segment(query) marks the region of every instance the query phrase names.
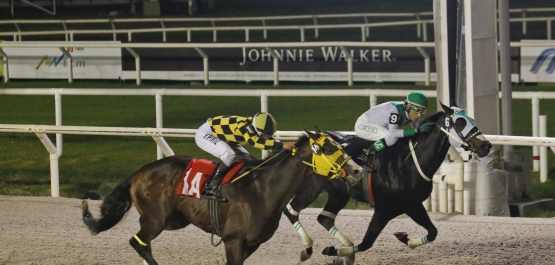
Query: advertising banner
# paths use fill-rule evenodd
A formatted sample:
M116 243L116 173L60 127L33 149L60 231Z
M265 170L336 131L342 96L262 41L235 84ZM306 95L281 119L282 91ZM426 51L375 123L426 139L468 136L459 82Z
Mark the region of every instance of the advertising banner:
M279 79L283 81L339 81L344 82L348 81L347 64L347 59L349 55L353 57L353 80L378 82L389 81L410 82L425 81L425 68L423 55L415 48L405 48L350 47L347 54L335 45L326 47L290 48L279 48L273 49L279 61ZM210 80L245 81L270 81L274 79L273 64L273 58L269 51L264 48L216 48L202 50L208 55ZM134 49L141 57L141 79L180 80L204 80L203 59L195 49L177 48L143 49L138 48ZM134 57L127 50L122 50L123 79L132 79L136 78ZM431 58L432 81L435 81L435 74L434 49L424 49Z
M549 46L547 45L542 47L521 47L520 68L520 74L523 82L555 82L555 76L554 72L555 68L555 46ZM541 43L543 41L532 41ZM525 42L531 42L530 40Z
M2 50L8 55L9 61L9 68L10 78L39 79L68 79L68 57L58 48L43 48L37 45L37 47L29 48L21 48L7 47ZM121 76L121 48L87 48L75 46L76 47L64 47L71 56L72 60L73 76L74 79L119 79ZM102 42L79 42L82 43L104 43ZM31 42L34 44L39 44L42 42ZM112 42L103 42L106 43L114 43Z

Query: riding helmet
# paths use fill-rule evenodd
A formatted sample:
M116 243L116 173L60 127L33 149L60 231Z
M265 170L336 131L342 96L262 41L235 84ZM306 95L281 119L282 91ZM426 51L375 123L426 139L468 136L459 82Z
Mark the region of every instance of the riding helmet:
M410 105L413 110L420 113L425 111L428 107L428 100L427 98L422 92L418 91L414 91L409 94L408 94L407 98L405 102Z
M259 135L270 136L272 136L276 131L277 126L276 121L272 115L268 113L264 112L260 112L256 114L255 114L253 118L252 124L254 128Z

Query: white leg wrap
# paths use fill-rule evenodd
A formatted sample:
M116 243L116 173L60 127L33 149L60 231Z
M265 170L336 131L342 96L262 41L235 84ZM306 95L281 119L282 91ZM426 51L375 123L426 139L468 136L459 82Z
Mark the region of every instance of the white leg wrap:
M336 216L337 215L327 211L323 211L319 214L327 217L328 217L334 220L335 220Z
M427 243L428 243L427 237L422 237L424 238L416 239L409 239L407 245L412 249L423 245Z
M331 234L335 237L341 242L343 246L349 247L353 246L353 243L343 234L334 226L329 230L330 234Z
M291 204L287 204L286 208L288 212L292 215L297 216L299 215L299 212L297 212L289 205Z
M341 257L350 256L358 252L357 247L353 246L351 247L344 247L337 249L337 255Z
M302 225L298 220L294 225L295 228L301 237L305 248L309 248L313 246L313 240L311 239Z

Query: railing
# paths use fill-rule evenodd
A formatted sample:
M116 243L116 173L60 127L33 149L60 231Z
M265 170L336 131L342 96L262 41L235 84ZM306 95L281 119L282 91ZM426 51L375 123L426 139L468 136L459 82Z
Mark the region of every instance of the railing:
M347 96L362 96L369 97L371 107L377 105L377 97L384 96L404 97L412 91L408 90L359 89L325 90L289 90L285 89L275 90L237 90L215 89L206 90L188 89L135 89L131 90L125 89L0 89L0 95L50 95L55 97L55 116L56 126L62 126L62 95L101 95L154 96L156 107L156 124L157 128L163 128L163 109L162 100L163 96L235 96L260 97L261 103L261 111L268 112L268 98L279 96L293 96L297 97L302 96L310 97L319 96L332 96L336 97ZM512 92L512 99L527 99L531 100L532 137L535 138L547 135L542 135L545 131L546 126L541 124L540 113L540 99L555 99L555 92ZM502 136L499 140L500 144L511 145L518 145L519 141L522 145L533 145L533 158L540 157L534 160L534 171L540 171L540 179L547 179L547 154L539 155L546 149L540 149L539 146L531 142L525 143L524 139L510 138L515 136ZM61 134L58 134L56 143L60 154L63 153L62 140ZM422 92L428 97L436 97L436 91L426 90ZM162 158L162 151L158 149L158 157ZM506 139L515 140L514 143ZM501 92L499 96L501 99Z
M29 125L0 124L0 132L31 133L35 133L50 154L51 188L51 196L55 197L59 197L59 166L58 164L59 154L58 150L48 137L46 133L67 134L96 135L119 136L148 136L153 138L164 155L169 156L174 155L173 151L162 137L182 137L195 138L196 129L179 129L157 128L129 128L107 127L67 126ZM522 145L527 146L534 145L555 147L555 138L542 137L538 138L534 137L491 135L484 135L492 144L499 144ZM283 140L289 140L298 138L303 132L297 131L277 131L276 138ZM354 132L345 132L349 134L354 134Z
M166 42L166 32L187 32L187 41L192 42L191 32L209 31L213 32L213 41L217 42L217 31L238 31L245 32L245 39L247 43L250 39L249 31L263 31L265 41L269 30L300 30L300 40L305 41L304 29L314 30L314 37L319 38L319 29L361 28L361 41L365 41L370 33L370 28L375 27L405 26L416 25L417 37L428 42L427 24L433 24L432 12L417 12L413 13L368 13L346 14L330 14L287 16L255 17L225 18L154 18L132 19L98 19L54 20L12 20L0 21L0 24L13 24L17 31L9 32L0 32L0 36L12 36L14 41L22 41L22 36L53 35L64 35L66 41L74 41L74 35L81 34L113 34L113 41L117 40L117 34L127 34L128 41L132 41L132 35L139 33L162 33L162 42ZM546 21L547 40L551 40L552 33L551 24L555 17L527 17L527 14L536 13L555 12L555 8L532 8L530 9L511 9L510 13L520 13L520 18L511 18L510 22L522 23L523 34L527 34L527 26L528 22ZM64 30L44 31L35 31L23 32L19 27L25 24L61 24ZM94 30L76 30L68 29L68 24L109 24L112 29ZM159 23L161 28L117 29L116 23L122 24L153 23ZM347 18L360 18L362 23L338 24L327 24L321 20L340 19ZM278 26L266 24L270 21L282 21L286 20L306 20L307 24ZM411 21L369 22L369 18L377 17L400 18L415 18ZM207 26L196 26L166 27L166 23L207 23ZM226 26L218 26L217 23L229 23L231 22L251 22L255 25L230 27Z
M192 42L192 32L212 32L213 38L213 42L217 42L217 33L224 31L237 31L245 33L245 42L250 42L250 33L253 31L263 31L265 41L267 39L268 31L275 31L279 30L286 31L295 30L300 32L300 42L305 42L305 30L313 30L316 39L318 38L320 30L325 29L360 29L361 33L361 41L365 41L370 33L370 28L380 27L403 26L409 26L416 25L418 29L418 37L423 36L423 41L427 41L427 24L433 24L433 20L419 20L415 21L399 21L389 22L361 23L339 24L317 25L278 25L270 26L266 25L252 26L233 26L181 27L167 27L162 23L160 28L121 29L105 29L83 30L69 30L69 29L49 31L32 31L24 32L20 30L12 32L0 32L0 36L12 36L13 41L22 41L24 36L61 35L65 35L65 41L74 41L74 35L113 35L113 40L118 41L117 35L127 34L127 41L131 42L133 34L146 33L161 33L162 37L162 42L166 42L168 32L186 32L187 36L187 42Z

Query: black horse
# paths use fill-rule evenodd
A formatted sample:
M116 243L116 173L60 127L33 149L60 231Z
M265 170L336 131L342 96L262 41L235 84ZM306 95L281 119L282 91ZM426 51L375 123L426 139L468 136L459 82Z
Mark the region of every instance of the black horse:
M120 222L127 211L134 205L140 215L140 231L130 239L130 244L149 265L158 264L152 256L150 243L164 230L176 230L192 224L207 232L220 234L225 245L227 264L232 265L241 264L263 243L270 239L277 229L282 212L304 180L315 172L328 177L336 177L342 167L349 174L361 174L362 169L345 154L340 145L327 135L318 131L300 137L295 148L290 151L285 150L263 161L249 161L245 168L253 170L238 181L223 185L221 189L222 194L230 202L217 204L219 225L212 225L209 207L209 201L176 195L176 188L192 158L180 156L170 156L143 166L129 178L117 186L104 200L100 208L101 218L95 219L90 212L86 201L83 201L83 220L93 235L108 230Z
M431 179L444 160L450 146L461 146L474 152L481 158L489 153L491 145L483 136L470 117L462 110L456 107L450 108L441 104L444 110L431 115L424 120L438 124L428 133L423 133L410 138L399 139L397 143L376 156L372 166L373 172L351 188L343 181L328 181L314 177L306 179L303 185L308 188L299 190L284 212L301 236L305 247L301 253L301 261L307 260L312 255L312 241L300 223L298 214L315 200L321 191L325 190L328 195L327 203L317 219L322 226L343 243L343 248L326 247L322 254L333 256L344 256L347 264L354 264L354 253L370 249L378 236L390 220L404 213L427 230L428 236L418 239L409 239L407 233L394 233L400 241L412 248L434 241L437 235L437 230L431 221L422 203L430 196L433 186ZM348 202L350 198L363 202L373 204L375 211L362 242L356 246L338 230L334 223L336 215ZM363 148L369 147L372 143L356 136L348 136L329 132L330 136L343 145L346 152L355 159L360 155ZM368 161L354 160L362 165Z

